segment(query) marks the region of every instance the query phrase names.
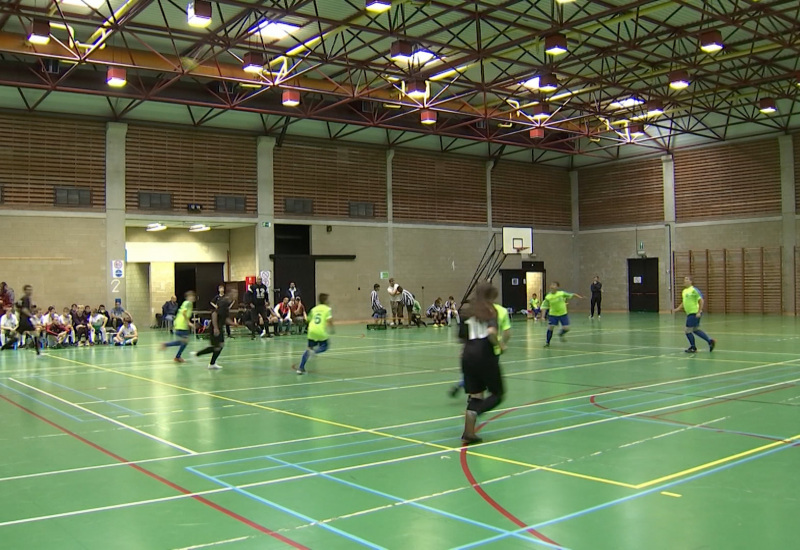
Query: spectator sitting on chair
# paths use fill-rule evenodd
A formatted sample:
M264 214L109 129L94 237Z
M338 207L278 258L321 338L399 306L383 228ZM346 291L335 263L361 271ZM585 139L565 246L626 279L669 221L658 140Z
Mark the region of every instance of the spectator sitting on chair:
M177 302L177 298L174 294L169 301L165 302L162 308L162 322L166 322L167 327L172 335L173 330L173 326L174 320L179 308L179 304Z
M115 336L114 341L116 345L123 346L129 344L136 345L138 341L138 332L130 317L131 316L125 316L123 320L123 324Z
M114 308L110 312L110 316L111 326L114 330L118 331L123 324L124 317L128 314L127 313L122 306L121 299L115 299L115 304Z
M280 319L271 306L269 300L266 300L264 308L260 313L260 322L264 329L261 335L271 338L279 333ZM256 304L253 305L257 313L259 313L260 307ZM273 326L273 332L271 335L268 327Z
M421 306L418 300L414 296L412 308L410 316L410 323L413 324L419 328L421 326L427 326L427 324L421 320Z
M298 333L301 334L307 332L307 313L300 297L298 294L293 301L290 301L291 307L292 322L298 326Z
M14 291L8 287L7 282L0 282L0 300L2 300L2 305L5 310L8 310L8 308L13 308L14 300Z
M373 290L371 293L371 305L373 313L373 317L375 317L377 321L383 320L384 326L386 323L387 310L383 307L380 301L378 292L380 289L380 285L376 283L373 286Z
M292 322L290 300L288 297L284 297L283 301L274 308L274 311L279 321L279 335L287 335Z
M0 344L5 345L7 341L16 339L16 332L18 325L18 320L16 315L11 307L5 307L5 313L0 319Z
M56 313L55 308L51 306L52 309L46 317L47 321L43 322L48 340L51 338L55 341L55 347L60 349L68 335L67 329L63 324L60 316Z
M65 328L67 332L67 337L64 341L69 340L69 342L73 344L75 343L74 334L74 330L72 316L70 312L69 308L65 307L61 316L61 323Z
M90 341L89 328L89 318L91 315L91 310L90 306L86 306L83 308L78 308L73 315L73 325L76 341L79 347L88 346Z
M107 337L105 327L106 321L106 317L96 309L93 309L89 319L89 323L91 330L91 341L93 345L98 343L107 344Z
M109 325L109 321L110 317L109 312L108 312L103 304L102 304L98 306L98 314L102 315L104 316L106 320L104 324L104 327Z

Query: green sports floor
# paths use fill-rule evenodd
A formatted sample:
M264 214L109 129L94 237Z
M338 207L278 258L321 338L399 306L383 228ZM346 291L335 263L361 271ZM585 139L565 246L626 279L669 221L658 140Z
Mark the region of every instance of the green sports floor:
M37 359L32 352L0 352L0 548L17 549L334 549L379 548L416 550L558 548L583 549L797 548L795 533L800 490L800 337L794 317L706 316L702 326L719 344L712 354L701 340L697 355L684 354L683 316L609 314L594 322L576 313L568 339L545 350L542 323L516 321L509 350L502 358L508 399L483 419L484 444L460 450L464 397L449 398L447 390L459 376L459 346L454 329L411 329L374 332L355 325L339 327L329 352L314 359L303 378L290 370L305 346L301 336L255 341L243 337L230 341L221 358L222 371L207 371L205 361L171 362L173 352L159 350L165 333L145 333L139 347L59 350Z

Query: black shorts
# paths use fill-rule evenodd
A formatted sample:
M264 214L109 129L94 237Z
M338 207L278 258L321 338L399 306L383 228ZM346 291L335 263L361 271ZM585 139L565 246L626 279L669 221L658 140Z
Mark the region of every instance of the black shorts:
M17 331L20 334L24 334L27 332L35 332L37 329L29 322L25 323L27 322L20 321L18 326Z
M461 360L465 394L477 394L487 390L495 395L502 395L504 391L498 358L488 340L483 340L479 342L470 342L465 345Z

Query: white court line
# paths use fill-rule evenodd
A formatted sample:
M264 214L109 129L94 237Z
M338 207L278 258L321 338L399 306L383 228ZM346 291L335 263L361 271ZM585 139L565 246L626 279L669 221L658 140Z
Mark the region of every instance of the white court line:
M397 463L461 451L461 447L439 449L425 453L361 464L302 474L264 481L256 482L230 487L225 487L187 494L182 494L141 501L120 504L35 517L12 520L0 523L0 527L36 522L45 520L69 517L102 511L114 510L142 505L178 500L198 496L203 496L241 489L248 489L321 476L330 475ZM689 405L732 396L798 381L799 378L791 381L782 382L688 402L594 421L508 438L502 440L486 442L475 446L470 449L484 448L490 445L571 430L582 427L620 420L632 416L649 414L656 412L681 406ZM547 466L538 466L525 471L535 471ZM118 465L133 464L133 463L118 463ZM473 450L468 450L468 454L474 454ZM362 433L360 432L345 432L349 433ZM475 455L481 456L480 452Z
M207 548L227 544L233 542L239 542L253 538L249 536L244 536L235 538L234 538L208 543L186 547L179 548L175 550L198 550L203 548Z
M197 452L186 447L177 444L124 423L91 410L87 408L30 385L10 377L9 380L32 390L40 393L65 404L67 404L87 413L124 428L183 452L189 455L196 455Z

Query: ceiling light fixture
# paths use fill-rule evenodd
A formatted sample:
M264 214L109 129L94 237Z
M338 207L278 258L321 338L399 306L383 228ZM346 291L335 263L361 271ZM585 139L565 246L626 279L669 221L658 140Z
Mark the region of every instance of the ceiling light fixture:
M437 112L430 110L421 110L421 123L424 125L434 125L437 121Z
M567 53L567 39L565 35L559 33L545 37L545 52L549 55L555 56Z
M777 112L777 109L775 99L767 97L768 98L762 98L759 102L759 111L763 114L773 114Z
M204 224L197 224L190 226L189 231L190 232L201 232L210 231L211 229L210 227Z
M43 19L33 19L29 31L27 39L29 43L37 45L45 45L49 43L50 39L50 22Z
M160 223L161 222L157 222L155 223L151 223L147 225L146 230L146 231L150 232L154 232L166 230L167 226Z
M628 128L628 132L630 139L632 139L645 136L644 127L640 124L629 124Z
M282 95L282 105L289 107L295 107L300 105L300 92L296 90L283 90Z
M416 46L410 42L405 40L399 40L392 43L390 50L390 56L393 61L400 62L409 62L424 65L436 57L433 53L423 48Z
M561 4L571 3L575 1L576 0L556 0L556 3Z
M263 70L264 66L264 58L262 54L254 52L246 52L243 57L243 70L248 73L259 73Z
M126 69L119 67L108 67L107 72L107 84L111 87L120 88L125 86L127 82L126 75Z
M663 102L659 100L650 100L646 102L647 116L655 116L660 115L664 113L664 109Z
M413 99L424 99L427 95L427 83L423 80L412 80L405 83L405 94L409 97Z
M546 73L539 76L539 90L549 93L558 90L558 81L556 75L552 73Z
M540 82L540 78L539 76L535 76L535 77L521 83L521 85L525 87L530 89L537 90L539 89Z
M212 6L210 2L206 0L195 0L187 5L187 24L192 27L204 28L210 25L212 18Z
M669 73L669 84L670 88L677 90L681 90L687 88L690 84L689 76L686 70L677 70Z
M375 13L382 13L391 9L391 0L366 0L365 10Z
M540 121L549 118L552 114L547 106L541 103L533 106L531 118Z
M529 137L532 139L540 139L544 138L544 132L545 134L544 128L538 127L540 128L534 128L529 131Z
M98 9L105 4L105 0L58 0L58 3L64 6L87 7L93 9Z
M264 37L278 40L284 38L298 30L300 27L296 25L285 23L268 21L264 21L258 25L256 31Z
M644 104L646 102L640 98L634 97L630 97L623 100L618 100L608 105L612 108L629 108Z
M700 48L703 52L710 53L714 53L722 50L724 46L722 40L722 36L720 30L709 30L700 34Z

